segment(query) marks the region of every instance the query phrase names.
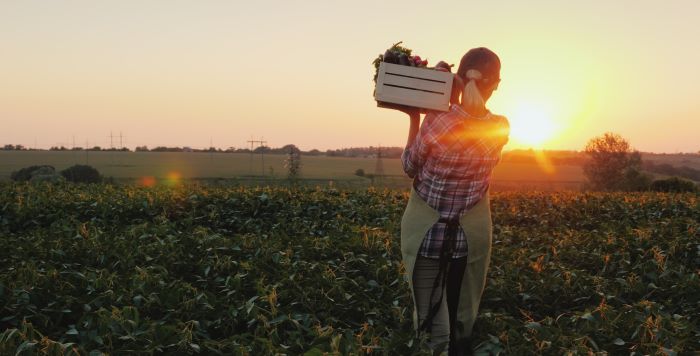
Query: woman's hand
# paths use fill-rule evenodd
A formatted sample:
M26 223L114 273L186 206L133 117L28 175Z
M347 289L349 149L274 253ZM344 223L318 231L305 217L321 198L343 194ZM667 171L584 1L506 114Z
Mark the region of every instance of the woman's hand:
M420 119L421 109L419 108L407 106L402 106L396 109L405 113L412 119Z
M392 109L406 113L410 117L419 116L423 111L422 109L405 105L391 103L383 102L378 102L377 106L383 108Z

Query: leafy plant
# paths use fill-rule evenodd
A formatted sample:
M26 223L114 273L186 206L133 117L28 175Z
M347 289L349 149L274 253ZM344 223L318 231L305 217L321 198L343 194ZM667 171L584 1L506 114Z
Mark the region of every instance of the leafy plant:
M404 279L398 226L409 194L405 191L379 190L347 191L319 188L265 188L176 186L151 188L104 185L31 185L0 182L0 235L3 241L0 268L0 354L231 354L382 354L415 355L429 354L424 338L415 339L411 319L411 299ZM632 193L498 193L491 199L494 223L493 253L488 279L473 337L478 354L653 354L659 352L683 355L699 350L700 279L696 273L700 262L700 202L696 194Z

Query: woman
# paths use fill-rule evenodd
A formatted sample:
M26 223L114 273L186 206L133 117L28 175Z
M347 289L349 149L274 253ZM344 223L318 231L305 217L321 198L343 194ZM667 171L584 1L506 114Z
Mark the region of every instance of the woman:
M508 140L509 126L505 117L492 114L484 105L500 82L500 60L496 54L485 48L476 48L467 52L462 58L455 77L453 88L453 103L449 111L427 113L419 130L420 112L415 109L405 109L411 120L406 148L402 156L403 170L414 180L410 199L401 222L401 249L414 301L414 325L419 333L424 331L430 333L430 345L437 354L447 347L449 356L470 353L470 337L485 283L491 248L491 221L488 192L492 170L500 160L501 150Z

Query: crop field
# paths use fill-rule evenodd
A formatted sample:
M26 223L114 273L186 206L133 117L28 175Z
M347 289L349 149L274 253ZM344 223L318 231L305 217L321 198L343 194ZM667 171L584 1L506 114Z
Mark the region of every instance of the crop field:
M182 179L224 179L242 182L260 182L264 172L265 181L277 181L286 179L286 170L284 166L285 155L265 155L264 159L259 153L252 156L248 154L185 152L118 152L96 151L85 152L55 151L0 151L0 181L9 179L11 172L33 165L53 165L58 171L75 164L88 164L96 168L104 176L124 180L137 182L144 177L153 177L161 182L175 177ZM410 188L410 181L404 176L399 159L383 159L383 168L387 178L380 182L356 176L355 171L362 168L368 175L375 172L377 158L357 158L314 156L302 156L301 178L315 184L332 181L338 186L367 188L370 184L398 188ZM549 169L533 164L503 162L495 169L492 190L519 190L535 188L541 190L578 190L584 179L580 166L553 166Z
M105 185L39 185L0 183L0 332L0 354L98 355L103 354L218 354L227 355L308 354L378 354L415 355L428 354L422 338L415 339L411 326L411 303L400 260L399 221L409 193L402 190L358 190L181 186L152 188ZM479 355L579 354L688 355L700 350L700 202L697 195L564 193L509 193L493 194L494 237L491 267L473 338Z

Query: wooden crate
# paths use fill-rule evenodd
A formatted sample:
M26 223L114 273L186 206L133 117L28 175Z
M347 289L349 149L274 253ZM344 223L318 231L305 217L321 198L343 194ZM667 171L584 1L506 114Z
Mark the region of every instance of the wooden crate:
M442 111L448 111L453 78L452 73L423 68L400 65L383 62L380 64L375 91L375 98L381 107L382 102Z

